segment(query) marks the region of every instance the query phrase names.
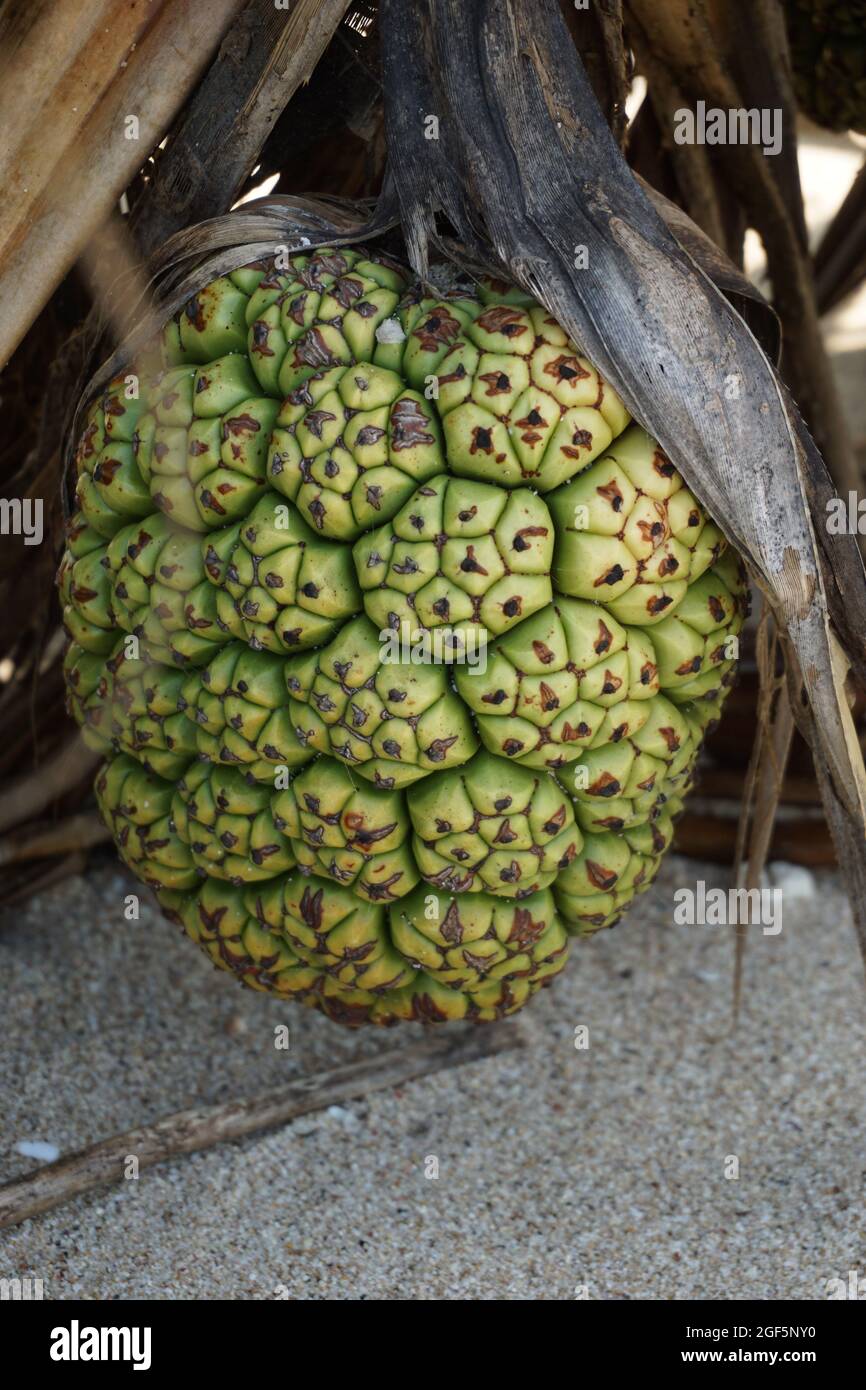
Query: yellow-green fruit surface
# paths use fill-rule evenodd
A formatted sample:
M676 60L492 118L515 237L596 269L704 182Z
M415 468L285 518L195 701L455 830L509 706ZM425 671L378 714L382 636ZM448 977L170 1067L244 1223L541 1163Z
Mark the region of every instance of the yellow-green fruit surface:
M744 568L669 460L547 310L514 287L488 280L429 297L392 258L363 247L302 253L281 264L254 264L212 281L184 305L145 352L88 404L76 451L76 506L58 579L69 644L65 660L68 706L89 746L104 754L95 794L122 858L216 966L253 988L315 1007L342 1024L495 1020L517 1011L564 967L571 942L613 924L653 879L692 781L701 744L731 685L748 598Z

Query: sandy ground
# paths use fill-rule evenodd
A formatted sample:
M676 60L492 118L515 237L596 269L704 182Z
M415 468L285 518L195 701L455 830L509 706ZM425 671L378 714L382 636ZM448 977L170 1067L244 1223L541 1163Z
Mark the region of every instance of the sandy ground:
M49 1298L546 1299L825 1298L828 1280L866 1269L864 1236L863 979L847 909L831 875L820 876L817 895L785 903L784 929L777 938L751 931L746 966L744 1016L731 1031L732 943L726 928L672 926L673 888L701 877L722 883L721 871L674 859L622 926L576 948L566 974L524 1013L527 1047L306 1117L268 1135L171 1162L0 1235L0 1277L41 1277ZM122 900L132 883L107 865L32 902L0 924L0 1096L0 1179L31 1171L38 1164L16 1150L20 1141L44 1141L68 1150L190 1104L230 1099L379 1050L398 1048L418 1029L348 1033L318 1016L237 988L148 907L137 924L123 921ZM275 1051L273 1029L290 1021L291 1051ZM588 1026L589 1048L575 1050L574 1029Z

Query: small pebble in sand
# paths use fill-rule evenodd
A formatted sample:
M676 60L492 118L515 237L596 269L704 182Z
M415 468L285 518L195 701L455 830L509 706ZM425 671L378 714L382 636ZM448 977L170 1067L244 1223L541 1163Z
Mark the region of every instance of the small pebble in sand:
M15 1147L17 1152L23 1156L40 1160L44 1162L54 1162L59 1156L60 1151L58 1147L48 1142L37 1140L20 1140Z

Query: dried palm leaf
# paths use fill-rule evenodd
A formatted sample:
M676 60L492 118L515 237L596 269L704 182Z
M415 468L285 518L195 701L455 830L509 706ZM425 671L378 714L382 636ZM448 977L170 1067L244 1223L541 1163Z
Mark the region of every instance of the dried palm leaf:
M65 0L63 5L11 0L0 17L0 124L4 134L0 160L0 184L5 189L0 211L0 364L4 364L41 308L102 222L183 104L243 0L212 0L206 8L149 0L140 5L119 4L116 0Z

